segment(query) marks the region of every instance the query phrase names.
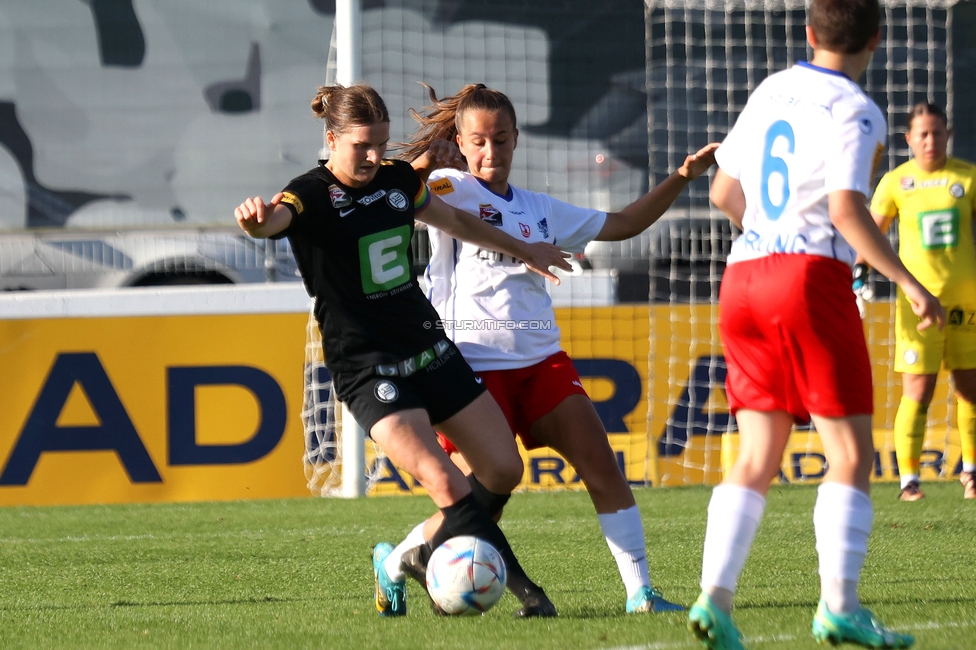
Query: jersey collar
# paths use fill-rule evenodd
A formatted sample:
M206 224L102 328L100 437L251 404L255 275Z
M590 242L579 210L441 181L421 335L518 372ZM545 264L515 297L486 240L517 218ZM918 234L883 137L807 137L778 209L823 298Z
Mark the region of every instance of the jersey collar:
M511 183L509 183L508 191L505 195L499 194L488 187L488 185L479 178L475 177L476 180L481 184L483 188L502 199L509 202L513 199L514 195L513 190Z
M814 64L804 61L797 61L796 66L807 68L811 70L828 74L841 77L848 80L852 79L842 72L814 65Z

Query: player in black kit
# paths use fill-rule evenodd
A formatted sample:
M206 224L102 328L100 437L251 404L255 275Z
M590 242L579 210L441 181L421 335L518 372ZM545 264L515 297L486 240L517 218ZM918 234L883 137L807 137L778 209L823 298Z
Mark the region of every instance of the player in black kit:
M458 535L473 535L488 541L502 553L508 569L508 586L523 604L516 617L555 616L557 611L543 591L526 576L493 516L499 512L522 477L523 464L503 413L437 324L438 315L423 294L412 273L410 243L416 218L458 238L521 259L529 268L559 283L548 267L570 268L563 253L548 243L527 244L506 235L475 217L450 207L430 192L408 163L384 159L391 125L386 107L377 92L367 85L321 87L312 104L313 113L325 120L329 159L293 181L267 204L259 197L248 198L234 212L240 226L252 237L288 237L320 323L327 367L331 372L337 397L348 405L356 419L394 464L408 472L425 488L445 518L432 543L440 543ZM377 611L385 617L406 614L404 580L392 581L382 564L393 545L378 544L373 553ZM467 479L438 445L433 424L471 461L473 474Z

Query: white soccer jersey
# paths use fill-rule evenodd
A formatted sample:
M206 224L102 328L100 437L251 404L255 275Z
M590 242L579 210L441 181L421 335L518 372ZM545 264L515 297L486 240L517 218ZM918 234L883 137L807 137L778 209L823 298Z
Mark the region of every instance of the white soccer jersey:
M428 297L441 316L446 334L454 340L465 358L475 371L521 368L535 364L560 351L559 333L545 279L510 257L483 250L471 244L458 241L429 226L432 254L426 273ZM530 243L548 241L569 252L580 252L602 229L606 216L604 212L576 207L546 195L510 187L509 196L498 196L471 174L454 170L437 170L428 181L429 188L448 204L475 215L512 236Z
M852 265L856 254L831 223L828 211L828 193L840 190L853 190L869 196L872 177L885 145L887 128L883 114L854 81L840 73L802 62L791 68L768 77L754 90L734 127L715 154L720 168L728 175L740 181L746 200L742 235L734 241L728 260L728 264L778 253L811 254L834 258Z

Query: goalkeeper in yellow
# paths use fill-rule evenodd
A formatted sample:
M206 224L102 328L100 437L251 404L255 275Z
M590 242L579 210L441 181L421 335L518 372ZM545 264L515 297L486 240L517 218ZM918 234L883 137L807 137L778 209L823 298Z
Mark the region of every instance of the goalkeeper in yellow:
M884 232L895 217L899 217L899 255L910 272L943 303L947 317L945 329L916 330L917 318L899 288L896 306L896 345L894 370L903 374L903 394L895 417L894 432L902 501L916 501L924 496L919 487L919 471L927 414L942 363L951 372L957 400L956 412L962 451L961 481L967 499L976 499L976 345L976 249L973 226L976 203L976 165L946 155L950 132L944 111L933 104L919 103L910 112L906 137L914 158L885 174L872 197L871 214ZM867 267L855 266L855 291L864 281Z

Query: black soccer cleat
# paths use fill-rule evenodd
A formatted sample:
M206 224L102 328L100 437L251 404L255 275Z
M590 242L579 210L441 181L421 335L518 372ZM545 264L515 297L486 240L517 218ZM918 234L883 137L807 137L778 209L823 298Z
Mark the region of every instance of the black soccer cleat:
M419 545L404 552L401 557L401 568L405 574L417 581L423 588L427 596L433 613L438 616L445 616L447 615L433 600L427 590L426 577L426 567L429 557L425 552L425 545Z
M513 615L517 618L556 617L558 614L554 605L541 588L537 588L538 590L532 590L519 597L523 606Z

